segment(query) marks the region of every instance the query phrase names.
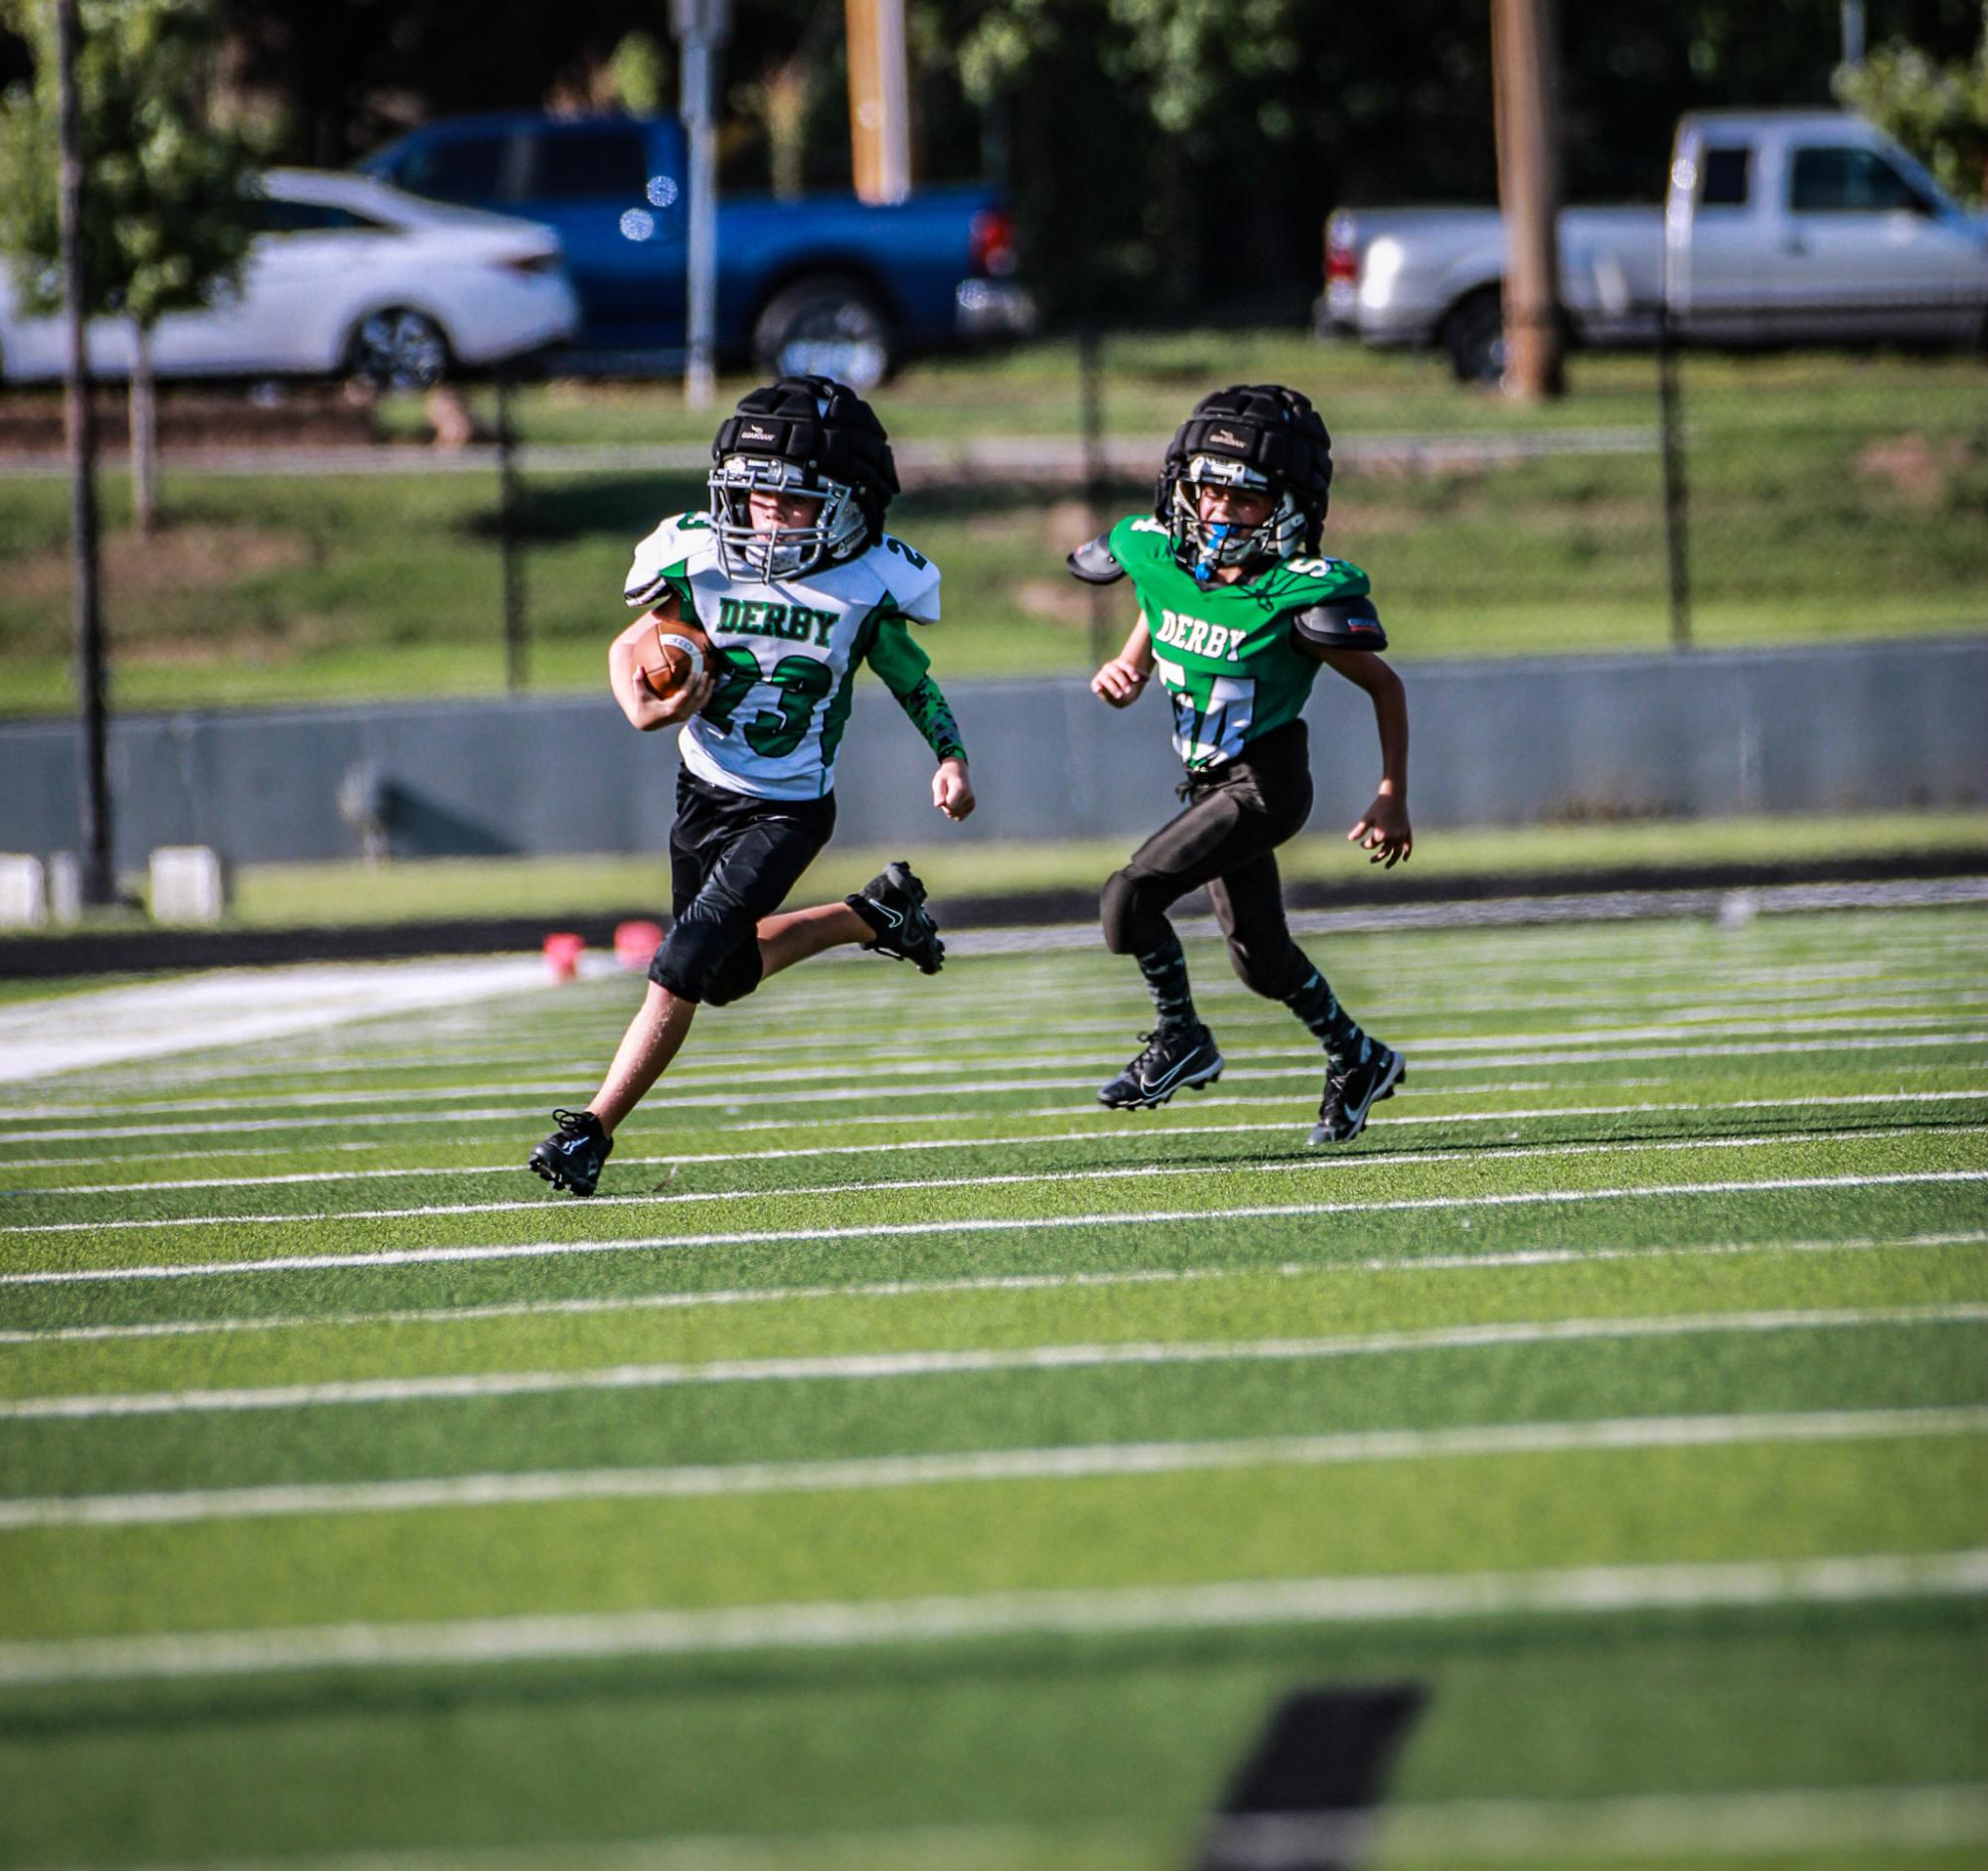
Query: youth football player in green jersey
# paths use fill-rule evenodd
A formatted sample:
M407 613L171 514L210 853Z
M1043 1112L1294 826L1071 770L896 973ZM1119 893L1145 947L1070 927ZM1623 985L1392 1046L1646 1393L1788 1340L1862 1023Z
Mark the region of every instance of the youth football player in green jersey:
M1186 805L1106 883L1101 906L1107 947L1136 958L1154 1001L1158 1023L1136 1058L1097 1094L1111 1108L1150 1108L1219 1077L1225 1060L1195 1011L1181 946L1165 912L1181 896L1207 885L1237 974L1252 991L1285 1004L1325 1047L1324 1088L1311 1144L1350 1142L1405 1075L1403 1055L1364 1032L1289 933L1274 851L1302 828L1313 802L1302 709L1321 664L1366 692L1374 706L1383 763L1378 795L1347 836L1389 868L1413 850L1406 796L1408 721L1403 685L1379 654L1387 642L1362 570L1318 552L1331 476L1330 436L1307 398L1280 386L1241 386L1204 397L1171 440L1151 517L1129 517L1068 558L1073 574L1095 584L1130 577L1142 614L1120 653L1093 677L1092 691L1114 707L1131 706L1156 672L1171 703Z

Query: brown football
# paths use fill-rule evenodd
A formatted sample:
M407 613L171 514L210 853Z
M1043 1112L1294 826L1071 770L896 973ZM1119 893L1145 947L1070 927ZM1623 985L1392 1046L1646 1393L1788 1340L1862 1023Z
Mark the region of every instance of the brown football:
M651 615L652 630L643 640L637 666L641 680L657 699L668 701L706 669L711 653L708 637L695 622Z

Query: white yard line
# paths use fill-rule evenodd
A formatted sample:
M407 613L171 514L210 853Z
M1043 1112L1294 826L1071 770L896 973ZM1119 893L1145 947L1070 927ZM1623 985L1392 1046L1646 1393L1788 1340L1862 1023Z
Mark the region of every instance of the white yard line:
M425 1102L557 1099L575 1094L570 1078L439 1086L261 1092L252 1098L256 1109L409 1107ZM1708 1036L1689 1024L1671 1024L1475 1035L1397 1036L1396 1043L1422 1064L1450 1054L1506 1053L1518 1048L1557 1054L1588 1052L1605 1045ZM983 1055L962 1051L943 1058L916 1056L781 1068L782 1085L853 1083L866 1094L874 1081L896 1079L957 1079L962 1073L993 1062L1010 1070L1055 1072L1070 1062L1015 1060L1006 1052ZM0 1107L0 1121L30 1120L54 1127L76 1118L240 1109L243 1097L125 1101ZM691 1058L674 1072L670 1084L712 1093L734 1089L740 1099L754 1098L765 1079L764 1066L749 1060L725 1061ZM1904 1028L1938 1028L1914 1037L1911 1043L1974 1042L1988 1034L1949 1030L1979 1024L1979 1012L1887 1019L1884 1043L1909 1043ZM1870 1036L1871 1014L1848 1018L1719 1022L1714 1029L1721 1036L1835 1032ZM1306 1050L1295 1037L1291 1044L1229 1050L1231 1062L1289 1059ZM1307 1060L1302 1074L1317 1077L1322 1065ZM1110 1058L1100 1057L1096 1069L1110 1072ZM747 1076L729 1079L725 1073L742 1067ZM1740 1048L1724 1045L1693 1050L1732 1051ZM419 1121L429 1114L409 1111Z
M548 979L540 960L513 957L228 970L177 980L0 1008L0 1081L17 1081L179 1051L250 1044L276 1036L380 1015L425 1013L436 1008L542 988Z
M1683 1002L1646 996L1542 995L1492 999L1358 992L1359 1005L1371 1022L1387 1030L1400 1021L1561 1013L1578 1029L1582 1013L1619 1020L1625 1013L1708 1030L1740 1014L1796 1019L1835 1012L1870 1022L1877 1012L1938 1009L1954 1015L1988 1003L1988 996L1967 992L1957 983L1916 992L1851 994L1836 984L1706 1002L1701 980ZM578 1057L569 1039L556 1049L532 1043L501 1051L479 1051L457 1044L342 1051L322 1046L281 1059L260 1047L254 1061L164 1071L121 1071L115 1076L117 1092L164 1094L227 1085L233 1103L251 1103L271 1083L349 1077L377 1086L398 1073L434 1072L439 1051L455 1071L482 1065L563 1082L589 1078L600 1068L599 1056ZM725 1028L713 1036L716 1050L698 1049L678 1064L677 1071L762 1066L821 1046L817 1030L786 1032L776 1028L751 1033ZM973 1023L920 1025L915 1033L844 1034L839 1043L855 1058L888 1058L985 1039L986 1018ZM1221 1032L1280 1038L1294 1035L1288 1013L1252 998L1239 1003L1210 991L1201 996ZM1034 1030L1046 1038L1129 1037L1138 1026L1136 1008L1123 1016L1055 1019ZM602 1055L615 1036L602 1034Z
M954 1234L964 1235L1236 1220L1587 1203L1625 1200L1981 1182L1988 1179L1988 1169L1955 1169L1745 1180L1343 1202L1322 1202L1026 1217L978 1218L602 1240L465 1245L267 1257L261 1259L40 1270L0 1274L0 1287L185 1279L262 1273L457 1264L627 1252Z
M800 1462L471 1474L384 1481L0 1499L0 1530L177 1524L314 1514L376 1513L555 1504L596 1499L649 1500L897 1489L942 1485L1088 1480L1276 1468L1305 1468L1570 1453L1979 1436L1988 1432L1988 1408L1952 1407L1636 1417L1186 1442L1159 1442L1047 1447Z
M1300 1362L1502 1346L1763 1332L1988 1324L1988 1302L1906 1307L1714 1313L1670 1317L1574 1319L1368 1332L1327 1337L1045 1344L1032 1346L623 1364L592 1368L451 1373L314 1383L150 1392L77 1393L0 1400L0 1421L100 1419L474 1400L579 1391L641 1390L748 1383L837 1382L1014 1372L1237 1362Z
M1952 1849L1988 1842L1988 1786L1798 1789L1714 1793L1658 1793L1590 1800L1456 1800L1384 1806L1376 1816L1386 1865L1534 1864L1564 1859L1590 1864L1599 1859L1670 1860L1702 1865L1730 1858L1809 1856Z
M1928 1134L1917 1126L1819 1132L1801 1131L1650 1141L1628 1140L1498 1146L1473 1150L1373 1152L1262 1163L1098 1166L1066 1170L988 1172L970 1175L593 1197L592 1208L666 1207L748 1200L761 1201L1000 1186L1030 1186L1113 1180L1152 1180L1215 1175L1341 1173L1360 1169L1517 1162L1523 1160L1775 1148L1818 1143L1843 1144L1920 1139ZM322 1225L543 1210L543 1192L528 1199L414 1205L393 1208L101 1219L0 1225L0 1235L89 1233L151 1229ZM1950 1138L1988 1134L1988 1124L1944 1126L1937 1135Z
M1949 1849L1988 1841L1988 1784L1958 1784L1742 1790L1712 1793L1667 1792L1585 1798L1443 1800L1396 1803L1322 1819L1304 1838L1357 1863L1378 1837L1387 1866L1533 1864L1619 1858L1712 1863L1726 1858ZM296 1854L277 1859L151 1861L121 1866L118 1871L1004 1871L1016 1862L1046 1860L1054 1851L1133 1863L1150 1856L1151 1840L1135 1822L1076 1822L903 1826L862 1831L670 1834L636 1838L555 1840L524 1845L441 1845L394 1850Z
M962 1597L751 1605L720 1608L177 1633L0 1644L0 1686L25 1687L107 1680L215 1678L322 1668L458 1667L550 1660L748 1652L785 1648L840 1648L1031 1636L1124 1634L1535 1615L1584 1615L1979 1596L1988 1586L1988 1549L1935 1553L1849 1554L1799 1560L1629 1565L1530 1571L1315 1577L1174 1586L1029 1591Z
M1646 1247L1531 1248L1467 1255L1377 1256L1337 1262L980 1276L848 1284L748 1288L527 1301L463 1307L394 1309L366 1313L244 1316L39 1328L0 1329L0 1344L58 1343L316 1329L336 1331L360 1327L450 1326L516 1319L610 1316L639 1312L923 1298L957 1295L1177 1285L1238 1280L1300 1280L1354 1274L1479 1272L1627 1261L1911 1250L1988 1244L1988 1229L1899 1236L1701 1243Z
M1495 1063L1507 1067L1582 1067L1658 1059L1912 1050L1988 1044L1988 1031L1970 1030L1930 1034L1853 1035L1824 1039L1613 1048L1591 1051L1515 1051L1501 1054ZM69 1120L51 1119L48 1128L0 1133L0 1144L29 1145L67 1138L93 1140L130 1137L251 1133L378 1124L435 1125L522 1119L527 1111L485 1106L466 1111L349 1110L340 1115L232 1119L121 1126L78 1125ZM729 1090L677 1093L666 1087L646 1101L644 1110L655 1118L675 1110L708 1107L784 1107L816 1104L917 1099L954 1101L949 1087L931 1083L908 1086L849 1085L806 1091L771 1090L763 1079L743 1079ZM1081 1076L979 1080L969 1088L979 1094L1090 1089L1098 1082L1096 1071ZM1230 1076L1251 1080L1294 1079L1321 1083L1321 1064L1315 1061L1287 1067L1230 1066ZM1487 1061L1475 1056L1445 1058L1405 1047L1412 1070L1422 1072L1480 1071Z
M1538 1119L1694 1114L1764 1110L1888 1106L1961 1101L1988 1102L1988 1085L1977 1091L1898 1092L1800 1098L1521 1107L1479 1112L1384 1113L1387 1127L1507 1122ZM1090 1130L946 1139L899 1139L884 1143L825 1145L729 1152L617 1157L617 1168L733 1164L854 1155L1011 1148L1065 1142L1149 1141L1122 1128L1121 1114L1098 1112L1099 1123ZM341 1181L518 1173L515 1152L499 1163L287 1172L270 1175L195 1177L74 1185L20 1192L26 1195L71 1197L233 1187L315 1184ZM1291 1121L1188 1126L1163 1121L1154 1134L1167 1137L1292 1133ZM344 1145L342 1149L378 1149L377 1145ZM1831 1134L1852 1137L1871 1133L1850 1131ZM42 1167L58 1167L66 1161L58 1159Z

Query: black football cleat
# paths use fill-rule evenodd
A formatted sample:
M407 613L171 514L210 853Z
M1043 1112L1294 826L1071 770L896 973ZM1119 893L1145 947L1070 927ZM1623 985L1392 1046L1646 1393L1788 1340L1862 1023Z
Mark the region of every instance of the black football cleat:
M556 1189L564 1188L579 1196L591 1196L614 1143L591 1111L555 1110L552 1115L560 1128L533 1149L528 1166Z
M1405 1059L1399 1052L1379 1042L1363 1039L1361 1057L1349 1066L1328 1065L1318 1120L1307 1140L1310 1145L1340 1144L1352 1141L1363 1132L1372 1105L1391 1096L1405 1076Z
M1190 1026L1158 1029L1145 1036L1146 1044L1118 1077L1098 1090L1099 1103L1114 1109L1153 1108L1167 1103L1180 1087L1199 1089L1217 1080L1226 1065L1211 1032L1203 1023Z
M925 908L926 888L903 860L892 861L858 893L844 899L874 931L874 940L863 946L878 953L911 962L925 975L941 972L945 950L934 921Z

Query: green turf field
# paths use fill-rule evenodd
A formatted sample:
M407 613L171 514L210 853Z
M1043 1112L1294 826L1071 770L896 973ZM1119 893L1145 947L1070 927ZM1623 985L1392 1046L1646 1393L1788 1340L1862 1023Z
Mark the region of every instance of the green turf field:
M584 1100L639 989L625 976L0 1087L0 1860L10 1865L768 1866L1176 1867L1277 1699L1300 1686L1416 1682L1430 1699L1400 1758L1379 1865L1961 1867L1988 1850L1988 954L1979 911L1908 911L1305 938L1351 1008L1410 1054L1409 1080L1350 1150L1306 1151L1319 1061L1282 1010L1247 998L1204 938L1189 953L1229 1069L1156 1114L1103 1113L1091 1099L1146 1019L1137 979L1080 933L963 938L937 981L863 957L819 961L700 1020L680 1067L628 1126L593 1201L554 1197L517 1167L554 1104Z

